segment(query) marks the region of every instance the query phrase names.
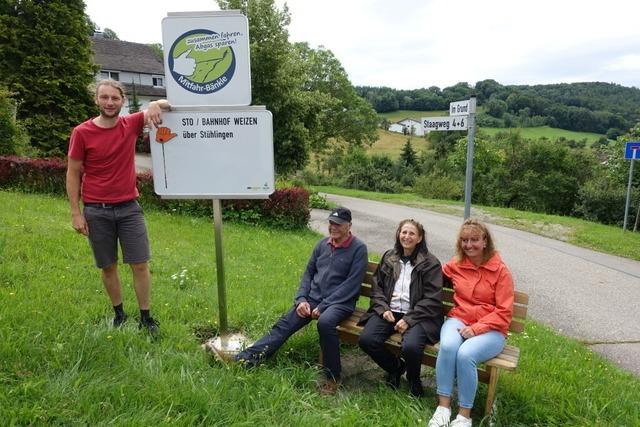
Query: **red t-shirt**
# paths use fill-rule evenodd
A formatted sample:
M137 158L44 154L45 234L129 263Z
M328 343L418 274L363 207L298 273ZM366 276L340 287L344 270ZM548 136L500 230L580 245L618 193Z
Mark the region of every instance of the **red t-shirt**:
M118 117L116 125L111 128L102 128L96 125L91 119L75 127L71 135L68 154L69 157L83 162L83 170L81 194L83 202L119 203L137 198L139 194L136 185L135 156L135 142L144 125L144 112L139 112L126 116Z

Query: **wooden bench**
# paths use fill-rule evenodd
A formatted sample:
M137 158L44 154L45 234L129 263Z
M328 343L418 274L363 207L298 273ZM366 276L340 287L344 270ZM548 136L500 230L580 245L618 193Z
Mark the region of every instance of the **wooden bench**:
M500 370L514 371L517 367L520 353L519 348L507 344L501 354L478 366L478 381L488 384L485 406L485 415L491 414L493 406ZM366 309L357 307L352 315L338 326L339 339L344 342L357 345L358 338L363 329L356 324ZM513 313L513 319L509 327L510 333L521 333L524 329L529 297L526 293L516 291L514 300ZM370 297L373 276L378 264L374 262L369 262L368 270L361 289L361 297ZM422 361L423 365L434 367L439 345L426 346ZM400 353L401 334L395 333L385 343L386 347L396 354ZM453 289L445 287L443 291L443 303L445 316L453 306Z

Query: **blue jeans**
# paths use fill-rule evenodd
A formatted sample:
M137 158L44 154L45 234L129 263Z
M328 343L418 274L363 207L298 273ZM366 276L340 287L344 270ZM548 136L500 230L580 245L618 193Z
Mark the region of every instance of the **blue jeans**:
M437 357L436 368L437 394L442 396L451 397L453 391L454 381L457 377L459 407L472 408L477 388L478 381L476 368L477 364L493 358L501 352L505 343L505 338L499 331L490 331L465 340L458 331L465 326L463 322L455 318L448 318L441 329L440 342L440 349Z
M325 309L317 320L317 328L319 333L320 343L323 359L323 369L327 378L340 380L341 366L338 334L336 328L341 321L350 316L354 310L354 306L342 305L331 305ZM281 317L269 332L249 347L235 356L235 361L243 361L250 365L256 365L262 360L270 357L284 344L291 335L312 321L311 317L302 318L298 315L294 306L291 310ZM318 302L308 301L312 310L317 307Z

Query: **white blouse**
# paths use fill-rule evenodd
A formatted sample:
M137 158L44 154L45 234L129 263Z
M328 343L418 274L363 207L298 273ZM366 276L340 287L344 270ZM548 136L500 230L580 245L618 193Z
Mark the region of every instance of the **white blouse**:
M401 269L398 279L395 284L390 303L390 307L393 312L405 313L409 311L410 305L410 289L411 275L414 268L410 261L404 262L400 259Z

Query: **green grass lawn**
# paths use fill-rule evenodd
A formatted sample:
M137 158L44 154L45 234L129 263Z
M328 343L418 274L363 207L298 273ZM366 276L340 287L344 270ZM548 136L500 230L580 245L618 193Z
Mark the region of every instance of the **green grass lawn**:
M3 425L103 425L338 426L424 426L434 407L434 389L429 385L426 399L410 398L405 386L397 393L382 385L384 374L354 347L343 350L345 387L334 397L320 397L314 388L319 375L317 334L313 326L293 336L272 361L260 368L248 371L216 361L203 351L200 343L217 331L214 240L211 220L151 211L146 212L153 254L151 265L153 281L152 312L160 321L163 338L155 343L137 330L134 298L128 268L122 268L125 308L131 316L125 328L115 331L110 325L112 314L86 240L71 230L67 201L60 198L0 191L0 394L0 417ZM525 332L512 340L523 349L519 371L502 375L499 384L495 426L583 426L638 425L640 402L640 379L615 367L575 341L560 336L535 322L529 322ZM292 232L225 223L224 240L229 324L256 339L290 306L298 281L318 235L310 231ZM479 415L482 404L477 404L474 425L489 425ZM433 385L433 371L425 371L424 384ZM476 402L484 401L486 389L481 385Z
M568 140L580 141L584 139L590 144L600 139L603 135L595 133L585 132L580 132L554 128L547 126L539 126L541 127L518 128L512 130L517 130L523 138L530 139L538 139L544 137L548 138L550 140L556 140L563 137ZM499 132L505 132L513 129L481 127L481 130L490 135L494 135Z

